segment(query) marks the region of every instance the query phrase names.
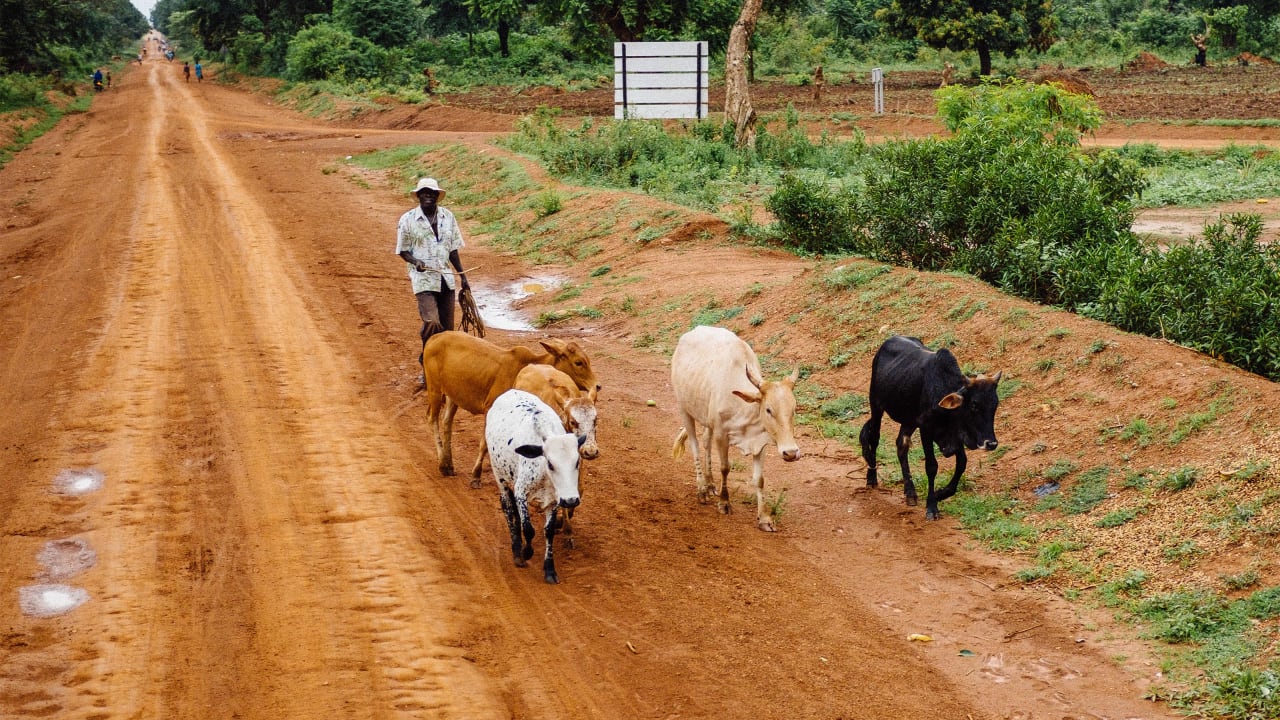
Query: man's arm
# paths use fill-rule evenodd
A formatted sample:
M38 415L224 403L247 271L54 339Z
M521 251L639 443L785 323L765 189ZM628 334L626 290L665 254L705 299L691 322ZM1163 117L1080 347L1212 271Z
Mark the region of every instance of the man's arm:
M426 270L426 264L423 262L414 258L410 250L404 250L397 254L417 270L421 272Z

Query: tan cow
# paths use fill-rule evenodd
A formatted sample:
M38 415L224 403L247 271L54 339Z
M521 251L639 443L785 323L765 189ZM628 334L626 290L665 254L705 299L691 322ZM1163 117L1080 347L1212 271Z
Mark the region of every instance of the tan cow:
M523 367L518 374L512 387L534 394L558 413L566 430L575 434L578 438L581 457L589 460L596 459L600 453L595 434L597 414L596 405L590 394L579 388L573 378L554 366L543 364L534 364Z
M576 342L550 339L540 341L543 352L520 346L504 349L490 342L459 331L447 331L434 334L424 347L422 362L426 389L428 422L434 432L439 468L442 475L454 475L451 441L453 419L458 407L474 414L484 415L499 395L512 388L521 369L531 364L550 364L563 371L594 400L599 387L588 358ZM472 473L472 487L479 487L481 470L487 450L483 444Z
M766 513L763 491L763 451L770 442L775 443L784 460L790 462L801 457L793 432L795 401L793 390L800 369L782 381L763 382L760 363L750 346L731 331L718 327L698 326L681 337L672 357L672 383L683 425L671 453L676 458L683 456L686 440L694 458L699 501L708 502L710 490L707 479L711 469L711 453L714 448L720 464L719 510L723 513L731 513L727 484L729 470L728 451L730 444L753 458L753 479L757 502L757 522L759 529L771 532L775 530L770 512ZM699 428L703 429L701 454L699 450Z

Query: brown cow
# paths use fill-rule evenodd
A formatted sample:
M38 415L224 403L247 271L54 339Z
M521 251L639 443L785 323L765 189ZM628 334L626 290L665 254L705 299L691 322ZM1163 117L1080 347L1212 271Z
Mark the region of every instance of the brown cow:
M597 412L594 400L576 384L572 377L553 366L544 364L532 364L524 367L518 374L513 387L534 394L558 413L566 430L575 434L578 438L581 457L590 460L598 458L599 450L595 435Z
M422 361L427 400L428 421L434 432L440 473L446 476L454 475L451 442L453 418L458 408L483 416L500 394L512 388L521 369L532 364L550 364L564 372L593 399L600 388L587 357L576 342L550 339L540 341L543 353L521 346L504 349L490 342L459 331L445 331L433 335L424 347ZM480 487L480 475L487 450L483 444L473 470L472 487Z

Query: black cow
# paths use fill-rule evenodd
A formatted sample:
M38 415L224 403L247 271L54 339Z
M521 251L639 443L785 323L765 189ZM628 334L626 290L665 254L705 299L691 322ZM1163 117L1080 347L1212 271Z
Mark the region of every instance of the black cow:
M918 338L893 336L883 344L873 359L869 398L871 416L860 431L862 454L868 466L866 486L877 487L877 451L883 414L887 412L889 417L902 425L895 444L902 471L906 503L913 506L918 502L908 463L911 435L919 427L929 485L925 518L935 520L939 518L938 502L954 495L967 463L965 449L994 450L998 445L994 430L994 418L998 404L997 386L1002 372L991 378L980 375L973 379L963 374L954 356L946 348L931 352ZM938 467L933 448L935 444L945 457L956 456L955 471L949 484L935 493L934 482Z

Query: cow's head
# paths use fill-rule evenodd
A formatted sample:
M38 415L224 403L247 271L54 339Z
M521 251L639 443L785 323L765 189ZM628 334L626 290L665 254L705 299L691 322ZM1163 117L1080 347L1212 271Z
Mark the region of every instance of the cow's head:
M763 382L756 378L747 367L747 378L758 392L750 393L734 389L733 394L745 401L759 404L759 415L764 428L777 447L784 460L789 462L797 460L800 456L800 450L794 436L793 426L796 403L793 390L799 374L798 366L789 377L780 381Z
M596 459L599 454L599 448L596 441L596 428L597 412L595 404L587 397L578 397L566 401L564 405L566 423L565 428L576 435L578 440L580 456L586 459Z
M596 400L601 387L591 367L590 360L580 346L574 341L565 342L558 339L547 339L539 342L543 348L552 355L552 361L548 363L570 376L581 390L585 391L592 400Z
M994 430L994 418L999 403L998 385L1003 372L998 372L994 377L982 375L964 379L964 386L942 398L937 405L942 411L943 426L934 436L944 456L949 457L955 454L962 446L970 450L993 450L999 445Z
M558 504L565 508L575 508L580 502L578 482L579 474L578 438L570 432L563 435L554 435L545 439L542 445L525 444L514 449L516 453L530 460L540 460L545 466L545 477L549 480Z

